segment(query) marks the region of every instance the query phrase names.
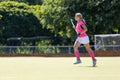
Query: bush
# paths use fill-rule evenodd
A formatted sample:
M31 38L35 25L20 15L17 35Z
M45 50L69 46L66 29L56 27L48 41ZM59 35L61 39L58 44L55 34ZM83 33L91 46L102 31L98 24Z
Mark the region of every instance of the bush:
M3 7L0 7L0 36L1 40L8 39L6 38L13 37L26 37L41 36L41 35L43 36L49 33L49 31L44 28L45 29L43 29L37 16L38 16L37 11L40 11L37 9L40 9L40 6L29 6L28 4L22 3L12 1L9 1L5 2L1 2L0 5L1 6Z
M36 17L33 13L32 9L27 4L23 3L13 2L14 1L10 2L1 2L0 5L1 6L3 7L0 7L0 14L4 17L1 19L1 23L0 28L2 28L2 32L5 34L1 35L7 38L9 37L13 37L28 36L34 36L38 35L37 32L38 34L40 30L39 29L40 25L41 26L38 19Z
M50 54L55 54L60 53L60 49L53 46L48 47L50 46L48 46L44 47L46 46L42 47L39 47L36 49L37 53L45 54L52 53Z
M0 2L5 1L15 1L22 2L32 5L38 4L42 4L42 0L0 0Z

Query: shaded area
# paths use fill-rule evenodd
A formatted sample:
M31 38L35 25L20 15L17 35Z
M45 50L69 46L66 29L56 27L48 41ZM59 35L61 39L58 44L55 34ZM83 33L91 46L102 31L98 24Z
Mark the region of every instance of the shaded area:
M2 54L1 52L0 57L74 57L74 54L70 53L72 54L66 54L62 53L56 54L52 54L48 53L44 54L40 53L42 54L38 53L30 54L22 54L16 53L18 54L12 54L4 53ZM98 57L116 57L120 56L120 50L110 50L108 51L95 51L95 56ZM84 53L79 54L82 56L80 57L89 57L89 55L87 52L86 54Z

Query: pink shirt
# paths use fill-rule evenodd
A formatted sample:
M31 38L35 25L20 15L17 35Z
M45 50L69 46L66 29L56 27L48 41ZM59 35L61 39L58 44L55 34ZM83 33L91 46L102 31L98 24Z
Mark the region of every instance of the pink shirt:
M82 26L83 25L86 23L82 20L79 22L78 22L75 29L77 33L81 33L83 31ZM84 37L88 35L85 33L83 33L78 36L80 37Z

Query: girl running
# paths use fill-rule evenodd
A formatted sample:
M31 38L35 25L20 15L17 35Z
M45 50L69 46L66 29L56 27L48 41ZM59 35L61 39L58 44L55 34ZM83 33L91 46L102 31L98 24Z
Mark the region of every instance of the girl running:
M90 43L88 35L86 33L88 30L85 24L85 22L83 18L81 13L76 13L75 15L75 19L77 22L76 28L74 25L73 27L77 33L78 36L74 44L74 53L76 57L77 60L76 61L74 64L78 64L81 63L80 55L78 49L78 48L82 43L91 57L93 62L93 67L97 66L96 65L96 59L95 59L93 50L90 48L89 41Z

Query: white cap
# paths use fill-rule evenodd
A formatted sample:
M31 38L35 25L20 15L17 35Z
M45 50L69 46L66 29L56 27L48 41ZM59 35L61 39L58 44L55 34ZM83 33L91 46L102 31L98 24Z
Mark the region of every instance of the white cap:
M75 16L80 16L81 18L82 20L83 18L83 17L81 13L76 13Z
M82 16L82 14L81 13L77 13L74 15L78 16Z

